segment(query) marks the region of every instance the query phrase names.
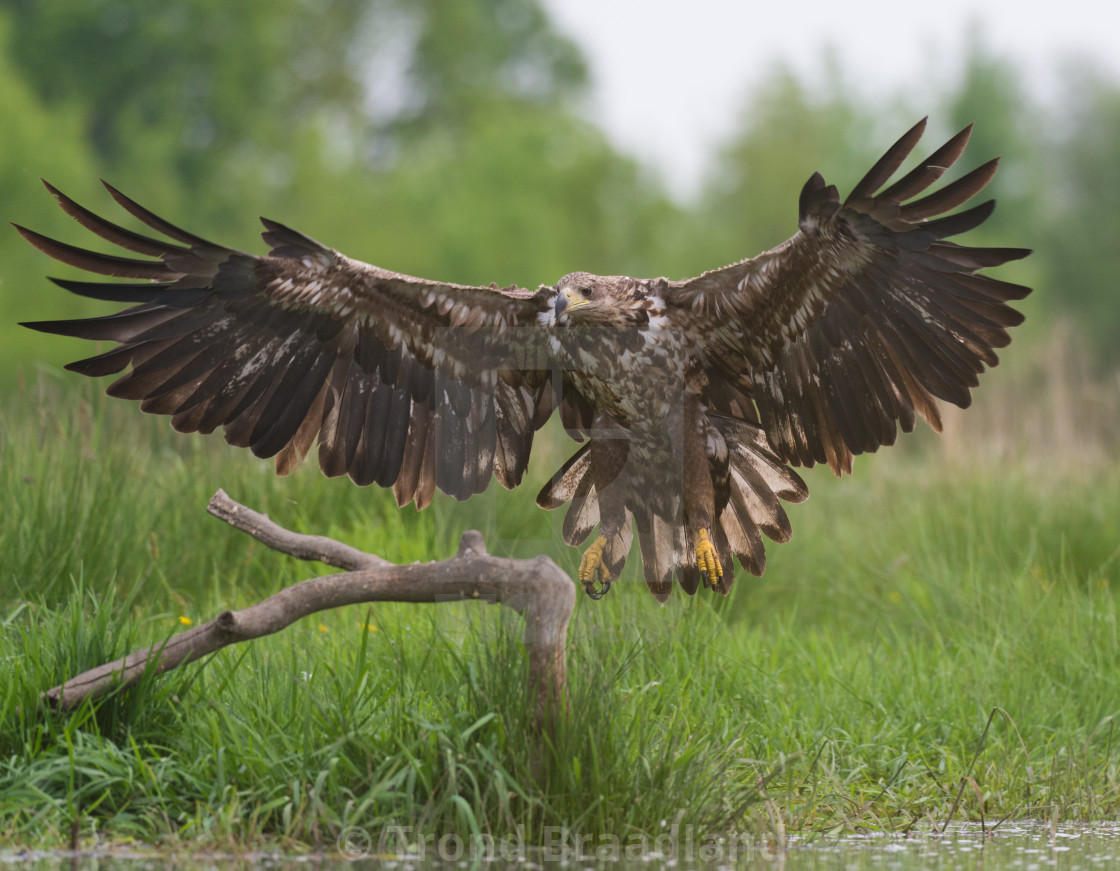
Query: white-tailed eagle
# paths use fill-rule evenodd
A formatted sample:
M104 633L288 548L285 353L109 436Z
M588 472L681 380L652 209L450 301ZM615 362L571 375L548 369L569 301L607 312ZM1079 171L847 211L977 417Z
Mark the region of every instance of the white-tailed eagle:
M54 281L73 294L132 305L111 316L26 324L44 332L117 343L113 349L66 367L90 377L121 373L107 393L140 402L143 411L168 415L178 431L209 433L221 426L228 442L275 460L278 473L287 474L317 442L322 472L392 488L398 504L429 505L436 487L460 500L483 491L494 476L507 489L520 484L536 432L555 410L580 447L540 492L537 504L550 510L570 502L562 532L568 545L580 545L599 527L579 569L584 588L596 597L618 576L637 530L646 582L659 601L669 596L674 576L689 595L703 585L727 594L735 559L756 576L765 568L763 535L782 543L792 534L781 501L804 501L807 487L791 467L827 463L836 474L851 471L853 455L891 444L920 417L939 430L938 399L966 407L973 387L1023 317L1007 304L1030 291L979 272L1025 256L1027 249L960 246L947 238L976 228L992 213L992 201L944 217L982 190L997 171L995 159L917 200L965 150L968 127L893 184L887 184L924 132L923 120L891 147L845 200L816 173L799 195L799 233L769 252L681 281L572 273L536 290L455 285L404 275L354 260L271 220L264 220L267 257L235 251L184 231L107 186L117 204L167 239L138 234L92 213L48 185L66 212L98 236L143 257L98 254L19 228L30 244L65 263L128 282Z

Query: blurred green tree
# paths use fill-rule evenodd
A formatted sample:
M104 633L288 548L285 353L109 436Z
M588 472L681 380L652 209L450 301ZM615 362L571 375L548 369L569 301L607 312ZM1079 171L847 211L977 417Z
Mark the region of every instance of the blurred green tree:
M1028 319L1018 331L1020 340L1048 332L1053 319L1034 316L1044 311L1052 316L1063 311L1064 303L1049 293L1042 278L1054 253L1041 232L1047 210L1047 191L1052 185L1052 169L1059 157L1050 151L1045 131L1040 129L1038 107L1032 104L1022 73L1016 63L992 49L981 30L973 30L968 34L961 68L940 98L938 134L950 135L969 124L975 124L966 155L946 178L954 178L994 157L1000 157L999 173L976 202L992 197L997 200L996 216L968 236L974 243L1032 248L1036 251L1029 259L1010 264L1001 270L1005 278L1042 289L1016 306ZM1012 354L1010 368L1030 363L1029 357Z
M18 37L9 41L11 56L45 104L80 106L85 115L86 139L106 169L120 175L172 173L183 187L211 193L218 185L242 191L249 182L283 188L292 138L317 125L329 130L333 157L392 155L399 140L438 134L456 137L495 101L509 100L552 107L579 90L587 79L578 49L552 29L537 0L465 0L453 4L396 0L181 0L153 5L135 0L2 0Z
M1069 68L1057 121L1047 126L1052 131L1048 146L1049 163L1045 189L1045 214L1035 231L1039 239L1043 285L1055 301L1055 309L1073 312L1105 362L1113 366L1120 362L1120 249L1117 244L1120 230L1120 88L1116 81L1083 64Z
M9 120L0 126L0 198L7 220L35 223L57 213L38 183L38 173L46 166L56 167L58 182L80 192L91 192L96 184L96 163L86 147L82 132L82 115L76 105L44 106L20 72L0 52L0 116ZM22 241L8 226L0 236L0 353L0 386L12 383L17 376L17 361L39 359L45 344L34 333L14 327L18 316L29 316L33 309L49 295L44 287L42 294L30 292L25 280L33 274L42 272L42 257ZM0 46L4 43L9 28L7 20L0 14Z
M497 103L512 102L528 106L563 108L583 93L588 81L585 62L577 47L553 28L539 0L474 0L452 3L441 0L373 0L367 24L369 44L376 49L365 60L365 78L368 83L371 113L380 130L413 138L431 135L457 136L477 117L488 112ZM394 90L387 94L376 89L380 78L386 76ZM394 22L388 33L381 28L384 21Z
M939 100L943 107L938 113L939 128L949 135L971 123L975 125L969 145L971 159L960 171L997 156L1001 157L1001 169L986 192L998 197L1004 207L1000 215L1000 225L1012 221L1029 224L1034 213L1032 200L1037 197L1038 186L1030 183L1042 154L1038 147L1037 120L1033 115L1021 73L1014 62L998 54L988 45L982 32L973 29L968 36L962 65L956 78Z
M667 226L682 216L650 173L615 152L598 129L568 113L548 108L492 106L452 144L438 134L417 143L392 171L360 172L325 161L313 145L299 162L288 198L267 205L270 215L357 257L402 271L458 282L536 285L577 269L647 272L660 266L659 246Z
M323 112L353 115L361 100L349 43L366 5L358 0L240 0L236 3L202 0L152 4L130 0L60 0L46 4L29 0L3 0L13 26L9 53L45 104L78 106L85 115L85 138L105 169L116 172L135 166L174 175L182 185L208 188L217 172L243 172L283 149L293 130Z
M813 171L818 169L830 183L849 188L876 157L882 143L875 134L887 113L878 105L869 106L849 88L835 61L829 61L820 82L807 82L783 65L775 66L750 93L740 114L742 119L740 129L718 154L698 206L698 226L687 242L693 272L756 254L785 240L797 231L798 195Z

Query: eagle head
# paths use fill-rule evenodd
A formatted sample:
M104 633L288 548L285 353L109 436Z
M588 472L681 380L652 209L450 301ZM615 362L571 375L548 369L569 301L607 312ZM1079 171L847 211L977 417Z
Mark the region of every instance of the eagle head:
M558 281L550 310L544 314L549 326L588 325L613 325L620 326L633 323L637 320L648 320L646 313L646 292L642 282L625 276L601 276L583 272L573 272L564 276Z

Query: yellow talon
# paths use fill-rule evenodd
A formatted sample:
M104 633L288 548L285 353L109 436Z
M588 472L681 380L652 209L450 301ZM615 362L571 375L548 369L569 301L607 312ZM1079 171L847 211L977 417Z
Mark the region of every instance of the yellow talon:
M713 589L717 587L724 573L715 549L709 538L707 529L701 528L698 532L698 539L696 547L696 553L697 565L700 571L705 587Z
M585 592L593 599L601 599L608 591L611 583L609 571L603 560L603 552L608 539L600 534L583 555L578 575ZM601 590L595 590L596 580L603 585Z

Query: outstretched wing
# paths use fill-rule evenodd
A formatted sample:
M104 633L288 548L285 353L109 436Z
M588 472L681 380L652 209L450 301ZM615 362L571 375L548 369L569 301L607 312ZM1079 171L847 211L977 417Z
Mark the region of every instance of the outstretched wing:
M972 129L967 127L900 180L880 191L918 142L925 128L924 119L893 145L841 204L836 188L815 173L800 194L799 232L787 242L757 257L668 286L665 297L696 344L709 376L717 411L749 416L751 396L772 447L788 462L807 466L826 461L836 474L851 470L852 456L894 443L898 424L910 432L918 414L939 430L938 398L966 408L981 371L999 362L994 350L1010 343L1007 328L1021 323L1022 315L1006 304L1029 294L1029 288L978 275L978 270L1027 256L1026 249L964 247L946 239L977 227L993 212L994 200L945 217L937 217L976 196L996 173L995 159L921 199L911 200L936 181L962 154Z
M125 210L172 241L140 235L97 216L47 185L67 213L101 238L153 259L137 259L85 251L18 226L26 240L57 260L101 275L149 281L98 283L54 279L56 284L83 297L137 304L106 317L25 324L43 332L118 343L112 350L66 366L90 377L126 372L107 389L110 395L141 401L143 411L171 415L176 430L208 433L222 426L227 440L262 457L276 456L277 472L287 474L319 439L319 465L328 476L349 475L356 483L392 486L399 503L429 504L435 487L461 499L484 490L493 474L508 488L520 483L535 431L551 411L551 387L539 366L538 296L514 287L503 290L438 283L387 271L349 258L273 221L262 219L271 254L261 257L216 245L164 221L106 184L111 195Z

